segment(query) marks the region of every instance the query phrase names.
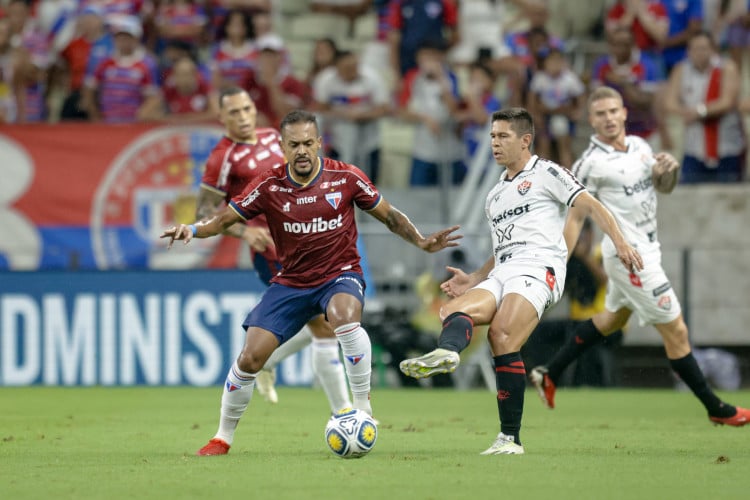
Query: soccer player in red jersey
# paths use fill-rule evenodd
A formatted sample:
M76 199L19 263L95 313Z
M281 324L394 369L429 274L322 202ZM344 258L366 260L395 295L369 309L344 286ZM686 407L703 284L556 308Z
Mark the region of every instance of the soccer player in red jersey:
M257 109L246 91L237 87L230 87L222 91L219 98L220 120L225 128L225 135L214 148L208 158L202 179L197 209L197 219L207 218L218 212L223 205L242 192L246 185L268 170L282 167L286 162L280 143L280 134L276 129L256 127ZM315 318L279 350L274 353L273 359L259 375L255 385L260 393L272 403L277 402L277 395L273 385L273 372L268 370L268 366L301 349L312 342L312 369L327 394L332 413L351 406L344 370L339 358L339 348L333 330L320 314ZM241 222L227 228L223 233L243 240L249 245L255 270L261 280L268 286L271 279L281 268L264 216L258 216L247 223ZM232 434L225 433L222 438L230 445L233 438Z
M371 347L368 335L360 324L364 300L365 285L356 244L358 233L355 218L355 207L365 210L402 238L429 253L458 245L457 225L424 237L408 218L386 200L363 172L353 165L318 156L322 141L314 114L297 110L286 115L281 123L281 147L288 162L283 167L267 170L255 179L219 213L192 225L181 225L164 230L162 237L187 243L194 237L203 238L216 235L239 223L264 214L283 268L271 279L271 285L242 325L248 331L243 349L230 370L222 397L222 408L219 432L198 454L226 454L230 445L224 436L233 434L239 418L248 406L257 374L275 349L297 333L312 318L323 313L330 324L343 351L354 407L372 414L370 401Z

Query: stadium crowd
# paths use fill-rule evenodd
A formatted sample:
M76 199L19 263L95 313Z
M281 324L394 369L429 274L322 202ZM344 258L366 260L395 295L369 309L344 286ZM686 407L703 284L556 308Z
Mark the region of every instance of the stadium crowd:
M570 167L576 156L576 128L585 123L584 98L595 86L608 85L622 92L628 112L628 131L664 149L685 152L683 182L737 182L744 178L746 141L742 113L750 112L750 98L742 96L743 62L750 46L750 2L744 0L601 0L577 3L539 0L0 0L0 124L84 120L111 123L153 122L194 123L215 120L218 91L232 84L248 90L259 111L258 125L278 127L280 118L296 107L314 111L323 120L326 155L359 165L378 183L382 144L380 120L387 117L412 125L414 133L408 182L413 186L437 185L444 170L453 184L461 183L482 136L486 134L488 116L502 106L524 106L534 115L537 131L536 152ZM669 116L683 124L685 140L675 146L674 127L668 127Z

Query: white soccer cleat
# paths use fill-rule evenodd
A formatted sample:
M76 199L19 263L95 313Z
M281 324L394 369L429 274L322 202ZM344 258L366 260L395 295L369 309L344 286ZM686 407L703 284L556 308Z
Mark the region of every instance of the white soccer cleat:
M486 450L480 453L480 455L493 455L516 454L525 454L523 446L516 444L513 437L505 435L501 432L490 447Z
M256 388L258 391L264 398L268 402L274 404L278 403L278 395L275 389L276 373L275 368L269 370L263 369L259 372L256 378L255 383Z
M460 357L458 353L447 349L437 348L431 352L420 357L403 360L399 366L400 370L406 375L418 379L427 378L437 374L446 373L451 373L455 371L460 362Z

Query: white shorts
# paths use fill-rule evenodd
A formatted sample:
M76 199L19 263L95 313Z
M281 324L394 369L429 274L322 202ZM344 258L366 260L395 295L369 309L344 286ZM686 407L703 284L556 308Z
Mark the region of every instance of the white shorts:
M605 271L609 278L605 303L606 309L614 312L624 307L633 311L638 318L641 326L668 323L677 318L681 313L680 303L661 265L660 254L658 259L644 259L644 269L636 274L631 274L625 268L617 257L604 258L603 263Z
M557 274L552 267L505 264L494 268L486 279L473 288L486 290L494 295L498 308L503 297L511 292L522 296L533 305L537 312L537 317L541 318L543 312L558 301L562 294L565 278L564 271L561 277L558 270Z

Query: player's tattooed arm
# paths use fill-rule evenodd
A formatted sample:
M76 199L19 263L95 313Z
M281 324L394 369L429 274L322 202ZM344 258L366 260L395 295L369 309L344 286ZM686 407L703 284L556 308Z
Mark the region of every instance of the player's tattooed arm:
M386 199L381 199L381 202L373 209L369 213L382 222L392 232L400 236L401 238L427 252L436 252L445 248L458 246L457 240L463 237L460 235L456 235L455 232L460 226L453 226L431 234L427 236L423 236L406 215L394 207Z

